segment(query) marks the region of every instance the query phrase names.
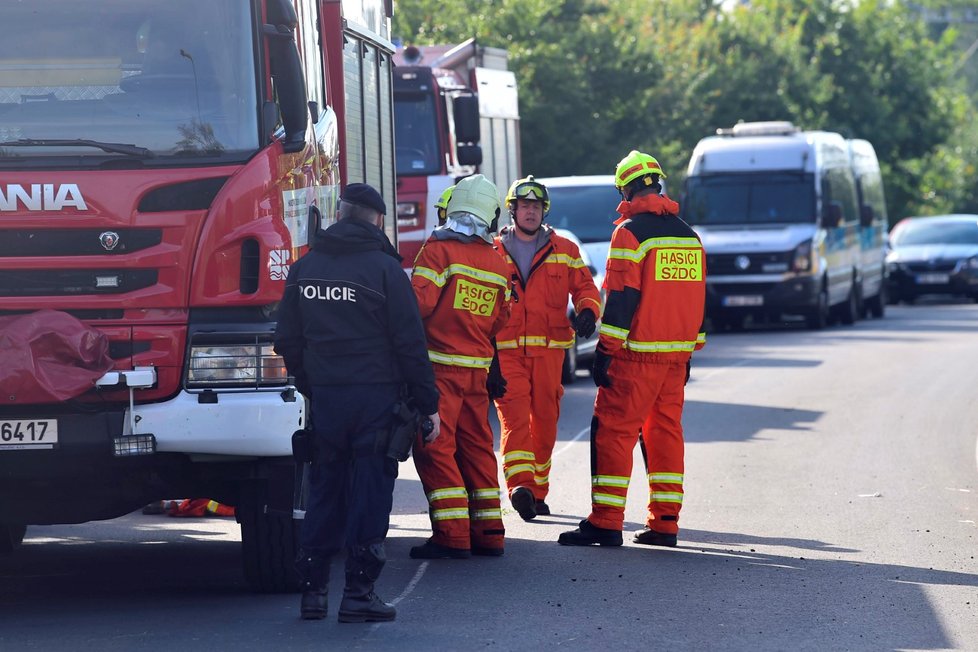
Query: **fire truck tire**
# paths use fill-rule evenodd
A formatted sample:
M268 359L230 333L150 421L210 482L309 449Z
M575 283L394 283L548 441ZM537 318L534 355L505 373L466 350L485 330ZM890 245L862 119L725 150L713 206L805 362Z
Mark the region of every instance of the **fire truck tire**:
M11 554L22 542L26 533L26 525L8 524L0 524L0 554Z
M268 511L262 495L245 495L236 508L241 528L243 570L246 581L253 590L263 593L284 593L297 591L299 582L294 565L298 543L298 522L293 520L291 514Z

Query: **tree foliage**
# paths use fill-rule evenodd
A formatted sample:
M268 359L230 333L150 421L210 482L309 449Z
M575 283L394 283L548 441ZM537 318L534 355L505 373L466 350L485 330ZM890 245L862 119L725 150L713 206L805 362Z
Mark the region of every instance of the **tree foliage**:
M973 97L960 66L965 51L956 28L936 29L903 4L873 0L759 0L729 8L711 0L453 0L396 0L394 34L406 44L456 43L474 36L481 44L506 48L519 84L524 171L540 176L605 173L632 147L650 151L663 163L676 190L693 147L700 138L741 121L789 119L802 128L830 130L872 141L882 162L892 216L962 210L978 212L978 193L972 189L978 150Z

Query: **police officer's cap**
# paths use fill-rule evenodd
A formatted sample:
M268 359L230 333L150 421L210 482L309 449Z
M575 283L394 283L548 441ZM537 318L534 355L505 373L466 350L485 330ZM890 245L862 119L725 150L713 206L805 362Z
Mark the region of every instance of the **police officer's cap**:
M387 213L386 205L381 195L369 184L359 183L348 184L341 195L341 199L349 203L361 205L377 211L378 213L386 215Z

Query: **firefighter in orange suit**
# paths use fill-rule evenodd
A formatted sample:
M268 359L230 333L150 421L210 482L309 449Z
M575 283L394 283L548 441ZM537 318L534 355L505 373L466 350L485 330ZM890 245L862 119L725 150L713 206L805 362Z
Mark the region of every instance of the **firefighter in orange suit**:
M417 256L411 280L420 308L440 399L441 435L435 442L425 445L419 440L414 447L415 464L428 500L433 534L424 544L411 548L410 557L421 559L466 558L471 554L498 556L504 553L504 527L501 517L498 469L488 417L489 401L505 391L493 340L509 317L509 288L506 263L492 246L500 210L497 188L481 174L459 180L448 203L446 223L435 229Z
M575 344L575 334L585 337L592 336L601 309L599 293L575 243L557 234L542 222L551 207L547 187L530 176L512 183L505 199L513 224L501 230L495 246L506 259L512 290L512 317L497 338L501 369L507 383L507 393L495 403L501 426L501 450L504 474L512 505L524 520L551 513L545 501L548 492L551 457L556 439L560 402L563 392L561 373L566 350ZM573 331L567 316L568 294L572 298L576 314Z
M653 156L632 150L616 167L616 185L623 197L609 251L605 284L607 298L592 375L598 388L591 428L592 511L577 529L560 534L559 544L621 546L625 502L632 469L632 454L640 433L645 445L650 499L646 527L634 536L636 544L673 546L677 545L678 519L683 500L684 446L681 418L691 353L705 345L703 326L706 272L703 246L694 231L678 217L679 205L661 193L658 179L666 176Z

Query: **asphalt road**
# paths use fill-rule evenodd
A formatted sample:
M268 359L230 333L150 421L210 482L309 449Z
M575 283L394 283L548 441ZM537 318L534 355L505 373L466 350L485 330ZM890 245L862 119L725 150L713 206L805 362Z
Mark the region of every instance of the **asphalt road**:
M677 549L652 549L627 542L621 549L558 547L556 537L589 513L589 425L594 388L583 374L566 392L552 474L554 515L526 523L506 509L507 551L504 558L424 562L408 559L407 551L429 533L423 495L411 462L402 465L388 547L389 562L377 591L399 608L396 623L345 626L334 621L342 580L332 582L329 619L306 623L297 618L297 595L251 595L241 579L237 527L232 519L184 519L136 514L100 524L30 527L24 544L12 557L0 558L0 650L539 650L543 649L804 650L978 650L978 383L978 304L930 302L910 307L890 307L887 317L815 332L787 327L714 335L695 359L684 421L687 435L686 494ZM641 528L648 493L637 457L626 514L626 531Z

